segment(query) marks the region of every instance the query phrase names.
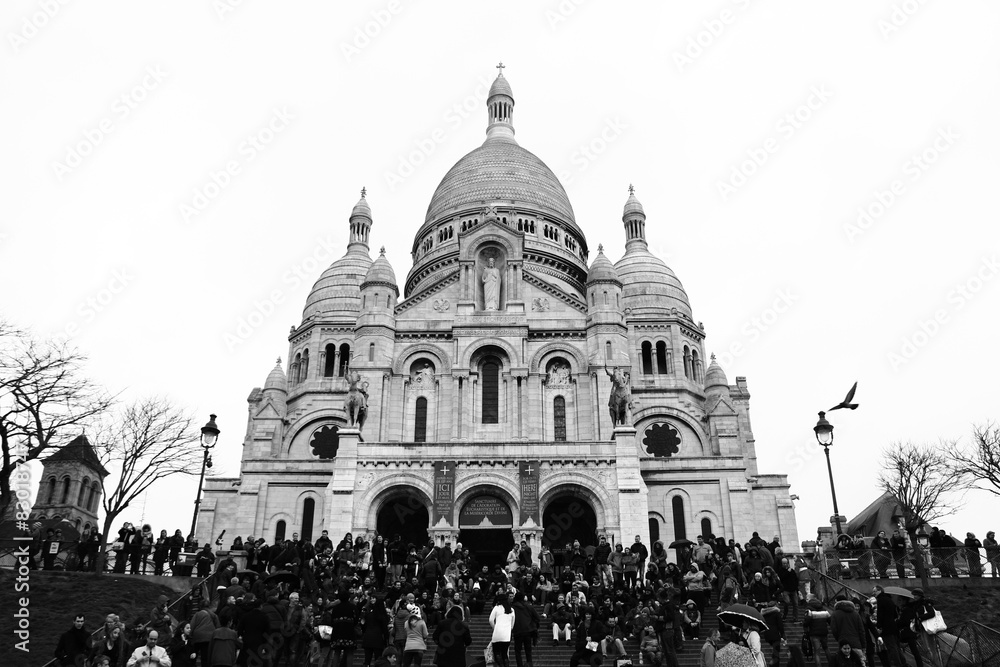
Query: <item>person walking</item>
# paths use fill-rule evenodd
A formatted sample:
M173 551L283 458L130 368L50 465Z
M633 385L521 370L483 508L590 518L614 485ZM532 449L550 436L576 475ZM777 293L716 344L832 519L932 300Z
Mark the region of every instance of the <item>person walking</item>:
M527 601L524 593L519 591L515 595L512 607L515 613L514 624L512 630L512 637L514 645L515 659L517 667L524 667L522 661L522 648L527 662L527 667L532 667L532 645L537 643L538 631L540 624L540 617L532 605Z
M243 644L236 631L232 627L234 618L229 614L224 614L220 621L220 627L214 631L208 648L207 659L202 663L207 667L235 667L238 653Z
M721 642L721 635L719 630L713 630L702 647L700 655L700 667L715 667L715 658L719 643Z
M465 613L462 606L456 605L449 609L442 622L437 625L433 637L436 647L436 657L434 664L438 667L466 667L466 655L467 649L472 643L471 631L465 621Z
M866 635L863 623L858 610L854 603L842 596L838 596L831 619L830 626L831 633L839 646L848 643L858 658L862 667L867 667L866 658Z
M423 655L426 650L426 641L429 635L426 624L420 617L419 609L414 605L408 610L410 614L406 624L406 638L404 646L403 661L402 667L421 666Z
M195 667L199 653L196 649L192 637L192 626L190 622L182 624L182 625L174 636L168 648L168 655L171 657L172 667Z
M136 648L127 662L127 667L171 667L172 662L165 648L157 645L158 639L158 634L156 630L149 630L146 635L146 640L144 645Z
M816 667L821 667L821 655L829 663L828 646L827 641L829 633L830 619L830 613L825 610L821 602L813 596L807 603L807 609L803 623L804 635L808 637L813 649L813 661Z
M201 599L200 608L192 617L190 623L192 627L191 637L196 651L201 657L201 665L209 665L209 646L216 629L220 627L220 622L217 615L209 609L210 603L208 599Z
M509 659L508 652L511 641L515 617L514 611L506 594L498 594L495 600L494 606L489 618L490 625L492 629L491 644L493 650L494 664L498 667L509 667Z

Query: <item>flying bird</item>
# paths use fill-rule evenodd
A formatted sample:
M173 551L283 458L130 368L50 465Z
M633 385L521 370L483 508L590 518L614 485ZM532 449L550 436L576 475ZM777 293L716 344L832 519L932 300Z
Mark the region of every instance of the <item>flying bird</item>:
M858 407L858 403L851 403L854 397L857 387L857 382L855 382L843 401L829 410L830 411L845 408L853 410Z

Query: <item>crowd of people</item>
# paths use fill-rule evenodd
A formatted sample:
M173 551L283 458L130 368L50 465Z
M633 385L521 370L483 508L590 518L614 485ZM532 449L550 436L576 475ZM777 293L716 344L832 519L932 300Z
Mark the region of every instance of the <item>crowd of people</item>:
M785 644L785 623L802 621L817 667L824 655L829 666L846 667L836 651L827 656L827 636L852 645L849 660L861 660L861 667L886 650L885 667L903 665L892 635L915 649L910 639L886 629L914 615L923 619L926 609L889 607L878 595L873 601L839 601L833 612L826 611L811 589L814 574L801 557L786 558L777 536L769 542L755 533L745 545L709 535L677 546L674 560L661 540L646 548L638 534L628 546L601 537L595 548L574 541L554 550L543 544L537 552L525 541L515 544L502 563L483 564L461 544L407 543L399 536L344 537L336 544L325 530L315 543L293 536L271 546L258 537L235 538L228 551L245 553L246 565L240 570L231 556L217 557L207 543L198 552L198 577L209 577L169 613L164 598L152 611L142 637L132 637L116 618L108 617L97 640L85 643L82 616L64 637L56 656L68 666L83 655L87 665L211 666L259 664L275 667L352 665L355 653L363 650L364 667L421 667L429 650L438 667L467 667L466 648L473 642L468 623L473 615L487 616L492 630L489 658L496 667L509 667L511 652L518 667L531 667L533 647L550 631L552 644L573 646L571 665L600 664L606 657L636 655L650 667L675 667L685 638L702 639L702 618L708 606L722 611L739 602L760 609L768 626L759 633L750 625L721 627L758 658L758 667L766 667L760 642L772 646L771 667L777 667ZM708 667L722 639L716 631L706 637L701 660ZM856 608L849 621L839 620L849 605ZM129 555L120 562L135 564L131 550L122 550ZM864 643L874 630L882 640Z
M994 531L987 532L984 540L980 541L973 532L968 532L962 543L936 527L931 527L928 537L929 566L938 569L941 577L959 577L959 565L968 577L983 577L987 566L992 577L1000 577L1000 547ZM906 577L908 567L912 570L914 554L901 530L895 529L890 537L885 531L879 531L874 537L866 538L860 532L854 535L840 534L835 545L836 554L842 559L855 561L858 573L863 577L886 578L891 570L900 578Z

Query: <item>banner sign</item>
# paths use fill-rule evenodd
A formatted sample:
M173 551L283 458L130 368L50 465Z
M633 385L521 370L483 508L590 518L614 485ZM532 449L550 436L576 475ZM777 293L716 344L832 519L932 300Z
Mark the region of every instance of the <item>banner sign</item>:
M520 498L520 522L523 526L530 518L537 525L541 525L539 509L539 461L534 461L519 462Z
M513 528L513 516L510 508L506 502L494 496L486 495L480 495L469 500L460 512L459 525L460 529Z
M440 519L444 518L447 524L451 524L454 509L455 475L455 462L434 462L434 488L432 525L437 525Z

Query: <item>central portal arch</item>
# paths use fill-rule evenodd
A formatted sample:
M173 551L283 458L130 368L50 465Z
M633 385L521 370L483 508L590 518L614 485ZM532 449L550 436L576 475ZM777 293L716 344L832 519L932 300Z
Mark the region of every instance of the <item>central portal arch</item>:
M463 505L459 513L459 540L475 557L480 566L487 565L492 569L495 564L505 565L507 555L513 546L513 513L510 506L503 498L485 491L472 497Z
M425 497L416 489L407 485L391 487L379 506L376 521L377 532L389 542L397 533L405 544L412 544L419 549L428 542L429 513Z
M542 524L543 528L542 543L548 546L553 552L561 553L566 545L578 540L582 547L597 545L598 520L593 506L588 500L568 489L553 496L546 505L542 513Z

